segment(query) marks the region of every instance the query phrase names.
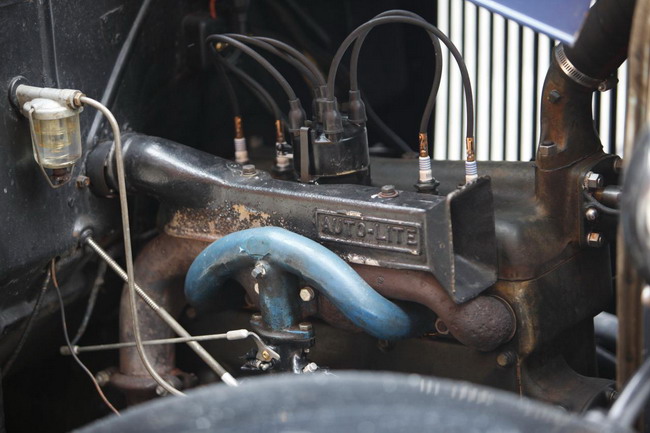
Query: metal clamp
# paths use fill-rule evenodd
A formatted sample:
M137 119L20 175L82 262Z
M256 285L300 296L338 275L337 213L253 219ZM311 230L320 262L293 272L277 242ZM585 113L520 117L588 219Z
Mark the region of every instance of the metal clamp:
M561 70L576 83L585 87L603 92L613 87L611 79L602 80L588 76L579 70L568 58L565 53L563 44L558 44L554 51L556 60Z

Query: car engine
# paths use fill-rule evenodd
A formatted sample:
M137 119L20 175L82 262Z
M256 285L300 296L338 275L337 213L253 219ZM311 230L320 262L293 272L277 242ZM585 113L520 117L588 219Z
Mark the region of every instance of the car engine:
M99 432L551 431L650 431L648 341L650 297L650 181L648 119L650 71L650 0L551 1L543 5L507 0L374 1L200 0L104 2L0 0L2 63L0 174L0 372L2 376L2 431ZM525 57L524 30L536 43L547 34L550 52L527 112L521 95L504 121L495 110L498 92L513 83L524 96L531 71L519 60L518 75L493 78L494 65L509 61L494 43L483 57L480 28L493 29L502 14L519 30L519 56ZM625 112L624 151L605 150L595 122L606 94L626 91ZM514 128L511 117L531 131L531 147L520 126L515 141L531 150L506 161L490 156L507 141L490 130ZM437 7L445 1L476 13L476 30L467 22L444 33L437 23L454 21ZM617 81L617 70L627 60L625 86Z

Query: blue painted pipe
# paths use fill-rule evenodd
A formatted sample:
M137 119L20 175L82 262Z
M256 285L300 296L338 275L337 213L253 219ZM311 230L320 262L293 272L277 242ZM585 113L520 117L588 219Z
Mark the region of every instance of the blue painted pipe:
M373 289L343 260L325 247L307 238L276 226L250 229L230 234L208 246L192 263L185 280L185 294L189 303L197 307L209 306L220 297L225 281L236 271L243 268L252 268L257 261L264 260L277 269L299 276L333 303L353 323L375 337L388 340L394 340L422 334L432 328L434 316L431 311L417 304L399 305L384 298Z

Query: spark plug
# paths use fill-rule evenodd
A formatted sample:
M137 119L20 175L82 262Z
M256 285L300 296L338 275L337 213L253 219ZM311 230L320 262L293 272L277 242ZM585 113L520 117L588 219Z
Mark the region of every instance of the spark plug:
M475 154L475 146L473 137L466 137L466 151L467 155L465 165L466 183L469 183L478 178L478 172Z
M282 121L278 118L275 122L276 134L276 159L275 164L274 171L278 173L283 173L289 171L291 168L291 163L292 155L287 152L289 146L286 140L284 133Z
M242 121L242 116L235 116L234 118L235 136L234 140L235 154L235 161L240 164L244 164L248 162L249 159L248 156L246 140L244 133Z
M431 159L428 152L428 133L419 133L419 174L418 181L415 186L419 193L437 193L437 187L440 183L433 177Z

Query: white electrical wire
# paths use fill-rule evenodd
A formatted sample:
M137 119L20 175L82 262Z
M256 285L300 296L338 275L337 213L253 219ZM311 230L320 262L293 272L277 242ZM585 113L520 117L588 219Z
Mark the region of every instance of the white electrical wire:
M134 331L134 335L136 348L142 362L146 370L161 387L171 394L175 395L184 396L185 394L175 388L159 375L149 361L142 343L137 312L136 292L134 282L134 270L131 241L124 167L122 153L121 133L117 121L109 109L99 102L83 95L79 100L83 104L89 105L102 113L108 121L112 129L114 137L115 153L115 160L117 171L119 196L123 230L128 292Z

